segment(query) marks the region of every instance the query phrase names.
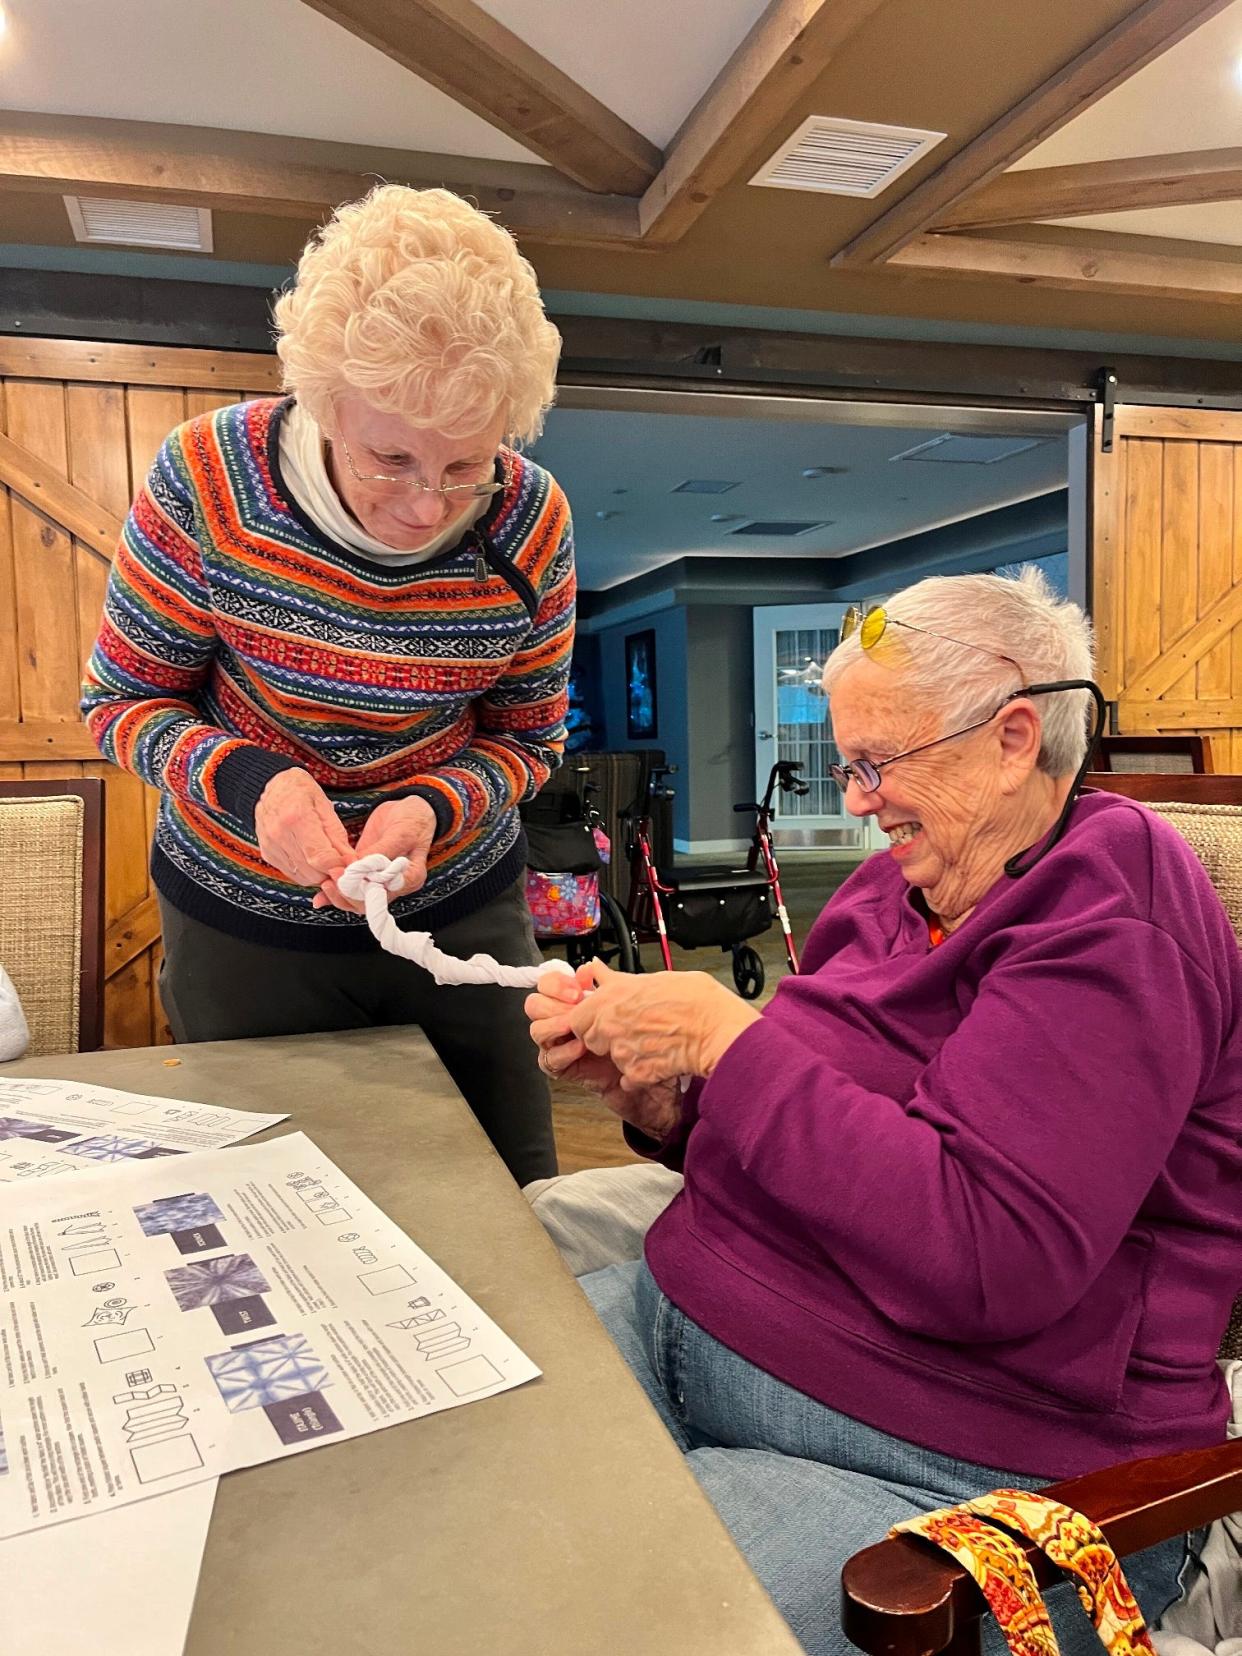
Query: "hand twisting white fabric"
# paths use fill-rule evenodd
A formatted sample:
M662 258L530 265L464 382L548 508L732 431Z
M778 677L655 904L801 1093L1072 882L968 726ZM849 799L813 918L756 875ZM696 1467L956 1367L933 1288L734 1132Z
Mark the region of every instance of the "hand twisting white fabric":
M435 946L431 932L402 932L388 910L389 894L401 890L409 860L403 857L390 860L376 853L360 858L346 868L337 882L341 893L352 901L362 901L370 930L385 951L407 959L427 970L438 985L491 984L520 989L534 989L541 974L549 970L572 974L573 970L565 960L552 959L535 966L509 967L480 952L465 960L446 955Z

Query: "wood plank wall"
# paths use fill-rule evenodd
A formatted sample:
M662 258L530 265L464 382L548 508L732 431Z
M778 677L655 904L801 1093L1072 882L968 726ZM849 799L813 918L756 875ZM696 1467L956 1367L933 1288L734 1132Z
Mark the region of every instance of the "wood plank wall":
M116 527L164 437L184 419L244 397L271 393L277 383L274 358L252 354L98 345L52 340L0 340L0 722L0 777L52 778L87 775L104 777L106 846L105 1043L111 1046L143 1045L169 1039L156 989L161 954L157 905L148 874L149 845L159 797L154 790L98 759L77 715L82 671L98 626Z
M105 1039L110 1046L137 1045L168 1038L155 987L160 959L158 912L146 868L157 799L153 791L97 759L78 718L79 683L98 622L116 528L159 443L181 420L242 397L269 394L278 387L278 363L269 355L4 337L0 342L0 777L103 776L106 784L107 879ZM1242 773L1242 413L1122 407L1112 454L1096 449L1094 607L1105 693L1119 699L1122 731L1199 730L1211 734L1216 770Z
M1093 606L1098 638L1100 679L1107 695L1118 701L1120 733L1199 732L1211 738L1214 769L1223 773L1242 774L1242 413L1194 409L1119 407L1114 449L1103 454L1097 434Z

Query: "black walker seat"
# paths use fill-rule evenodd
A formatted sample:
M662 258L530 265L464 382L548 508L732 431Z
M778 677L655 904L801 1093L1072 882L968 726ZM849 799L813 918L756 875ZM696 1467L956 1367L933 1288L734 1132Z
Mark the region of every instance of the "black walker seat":
M678 946L689 949L708 947L732 948L767 931L774 921L770 883L765 872L719 866L665 867L656 870L662 887L668 890L662 901L668 935Z

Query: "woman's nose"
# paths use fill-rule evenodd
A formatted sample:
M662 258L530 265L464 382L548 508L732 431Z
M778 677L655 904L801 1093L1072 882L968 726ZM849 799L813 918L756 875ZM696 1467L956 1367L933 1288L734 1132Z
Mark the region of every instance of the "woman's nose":
M880 805L879 791L866 789L855 777L851 775L844 796L845 811L856 817L864 818L877 813Z
M437 525L445 516L448 508L447 499L436 491L419 489L411 492L413 496L415 517L420 524L430 527Z

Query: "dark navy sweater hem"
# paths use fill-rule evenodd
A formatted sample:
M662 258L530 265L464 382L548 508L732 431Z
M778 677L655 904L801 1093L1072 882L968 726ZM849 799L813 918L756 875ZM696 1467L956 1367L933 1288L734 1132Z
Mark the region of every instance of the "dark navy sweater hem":
M293 922L269 918L218 898L184 875L156 844L152 858L152 876L159 893L181 914L235 938L267 946L306 952L341 954L375 950L375 942L363 916L350 917L348 921ZM469 916L507 891L524 873L526 850L524 834L492 868L451 897L398 919L402 931L435 931Z

